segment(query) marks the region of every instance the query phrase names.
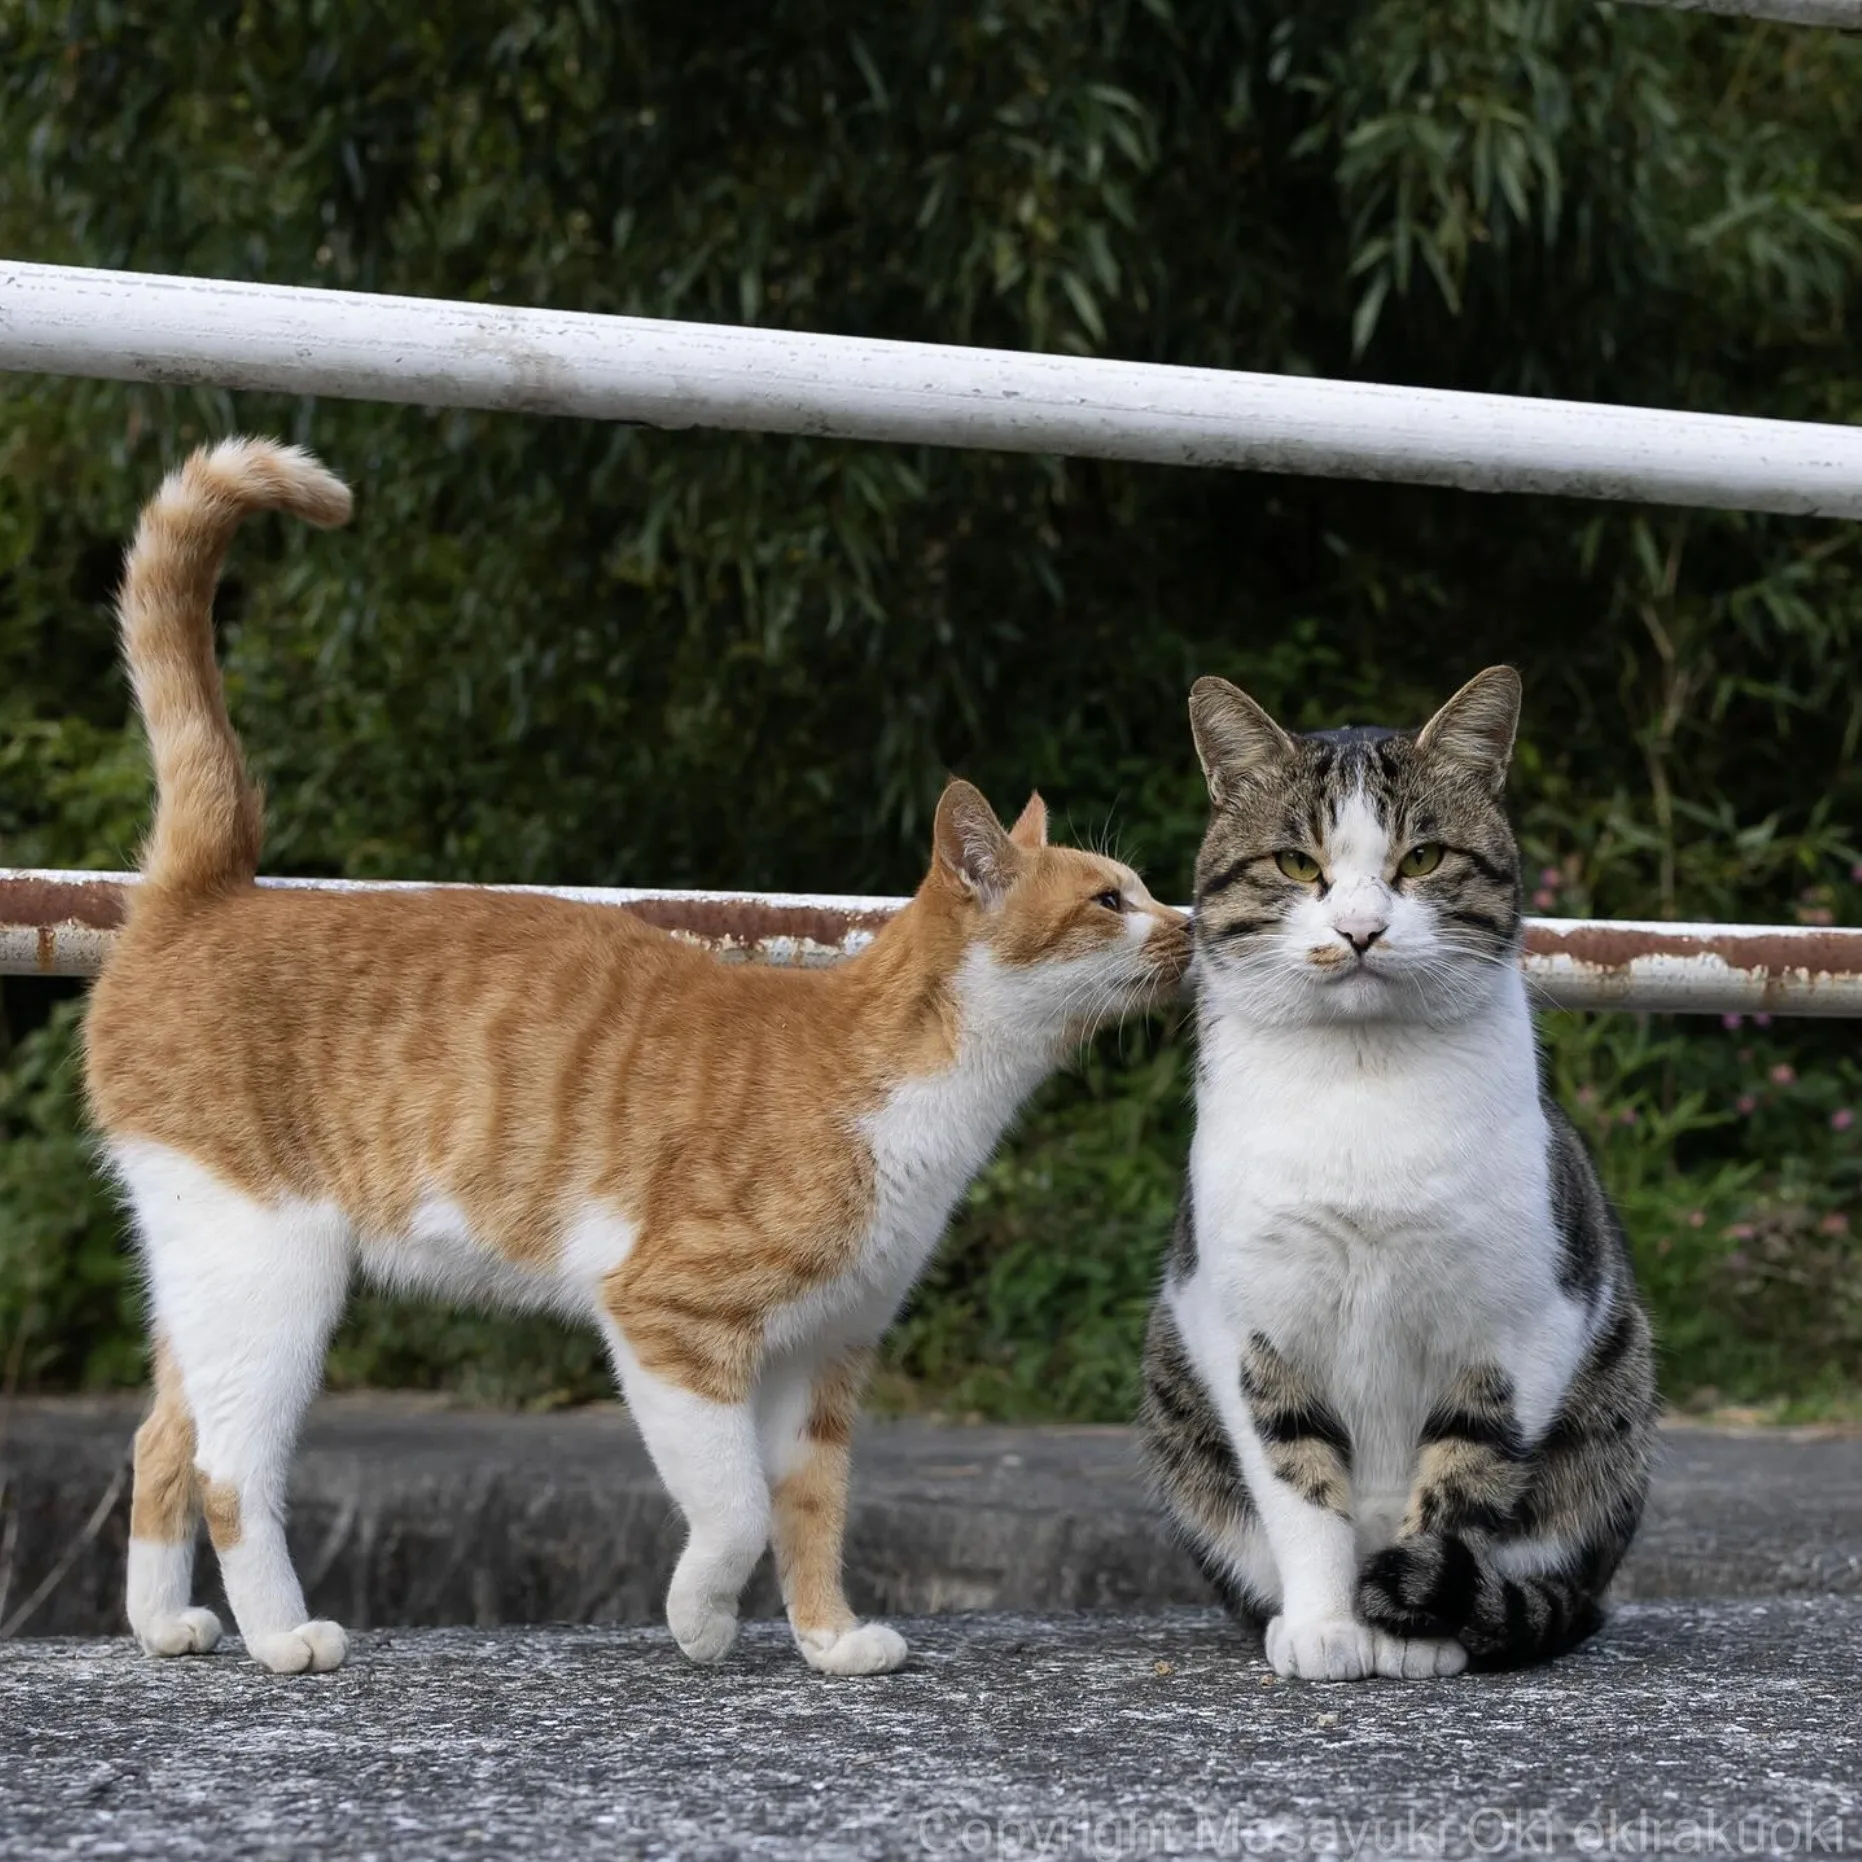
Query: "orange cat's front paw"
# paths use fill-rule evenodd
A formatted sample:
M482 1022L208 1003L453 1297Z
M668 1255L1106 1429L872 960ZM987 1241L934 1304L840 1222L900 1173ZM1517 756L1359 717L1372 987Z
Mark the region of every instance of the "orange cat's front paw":
M668 1598L667 1615L668 1625L681 1651L689 1660L701 1665L714 1665L727 1657L737 1638L739 1625L736 1612L707 1597L682 1598L675 1587L675 1593Z
M819 1672L844 1676L871 1675L895 1671L904 1664L910 1651L907 1642L897 1631L882 1623L865 1623L839 1631L798 1631L796 1640L807 1662Z
M172 1615L158 1616L132 1626L145 1653L159 1658L211 1652L221 1639L221 1625L214 1613L204 1608L189 1608Z
M305 1622L293 1630L247 1638L247 1652L255 1660L276 1674L328 1673L341 1666L346 1659L348 1648L346 1632L335 1622L319 1619Z

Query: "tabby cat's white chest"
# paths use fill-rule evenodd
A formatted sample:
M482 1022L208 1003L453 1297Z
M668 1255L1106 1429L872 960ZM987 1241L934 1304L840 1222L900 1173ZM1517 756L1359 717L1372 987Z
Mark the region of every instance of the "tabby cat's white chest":
M1220 1019L1205 1026L1192 1179L1200 1278L1233 1327L1264 1331L1320 1372L1348 1407L1414 1409L1455 1368L1477 1358L1513 1358L1556 1293L1558 1254L1550 1205L1545 1118L1540 1106L1530 1029L1522 1000L1464 1028L1262 1030Z

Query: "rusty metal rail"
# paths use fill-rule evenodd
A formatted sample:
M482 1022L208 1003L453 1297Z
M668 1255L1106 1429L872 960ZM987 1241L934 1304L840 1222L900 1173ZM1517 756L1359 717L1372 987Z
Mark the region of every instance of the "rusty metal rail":
M1525 970L1537 1001L1549 1007L1713 1014L1764 1012L1795 1016L1862 1017L1862 929L1529 919ZM804 966L828 965L857 952L905 901L895 898L767 893L516 887L494 889L540 893L625 910L733 960ZM0 973L88 977L100 970L123 916L132 875L0 869ZM417 883L267 880L269 886L362 892L421 889Z

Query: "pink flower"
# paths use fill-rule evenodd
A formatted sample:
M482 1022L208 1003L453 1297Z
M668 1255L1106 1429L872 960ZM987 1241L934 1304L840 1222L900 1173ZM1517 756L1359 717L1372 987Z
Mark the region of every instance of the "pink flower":
M1743 1024L1743 1017L1736 1013L1730 1013L1722 1016L1722 1027L1728 1031L1738 1030Z
M1736 1103L1736 1109L1741 1115L1748 1116L1755 1112L1758 1103L1755 1097L1750 1094L1740 1095Z
M1705 1226L1706 1219L1705 1212L1699 1209L1695 1209L1688 1214L1687 1221L1689 1227L1698 1230Z
M1541 888L1532 894L1532 903L1535 908L1541 911L1549 910L1557 904L1557 894L1552 890Z
M1852 865L1850 872L1850 878L1852 882L1862 884L1862 861Z
M1774 1084L1781 1086L1793 1084L1797 1077L1793 1068L1787 1063L1778 1063L1770 1069L1769 1077Z
M1752 1239L1756 1232L1754 1225L1747 1223L1739 1223L1730 1226L1726 1231L1727 1236L1736 1240L1744 1241Z
M1558 868L1549 866L1542 869L1540 876L1540 885L1545 888L1555 889L1560 886L1563 876Z
M1835 1131L1845 1132L1851 1129L1854 1124L1854 1114L1852 1109L1844 1107L1833 1112L1830 1116L1830 1125Z
M1595 1088L1589 1085L1585 1085L1577 1090L1576 1099L1579 1104L1588 1107L1594 1104L1597 1096Z
M1772 1019L1771 1014L1764 1012L1754 1013L1753 1020L1756 1027L1767 1028L1771 1025Z
M1833 1212L1824 1216L1818 1223L1818 1231L1824 1235L1837 1236L1847 1233L1849 1226L1849 1217L1843 1212Z
M1636 1125L1639 1121L1639 1115L1635 1107L1623 1107L1618 1115L1619 1122L1626 1127Z

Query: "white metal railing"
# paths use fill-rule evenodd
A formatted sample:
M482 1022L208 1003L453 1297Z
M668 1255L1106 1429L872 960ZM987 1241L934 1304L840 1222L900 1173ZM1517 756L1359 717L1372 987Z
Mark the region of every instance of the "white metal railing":
M1673 10L1833 27L1862 28L1862 0L1631 0L1631 3Z
M1403 481L1490 492L1556 493L1846 518L1862 517L1862 428L1526 398L311 289L0 262L0 369L629 421L659 428L706 427Z
M460 303L0 262L0 369L628 420L668 428L699 426L1402 480L1488 491L1554 492L1844 517L1862 516L1862 428L1806 424ZM1525 968L1550 1005L1697 1012L1862 1015L1862 930L1542 920L1529 923ZM832 962L852 953L899 903L889 899L568 890L568 895L621 907L736 956L771 962ZM93 974L108 950L132 875L0 871L0 973Z

